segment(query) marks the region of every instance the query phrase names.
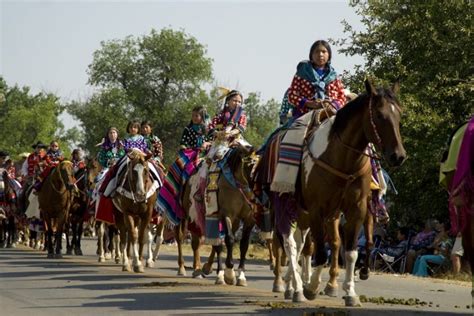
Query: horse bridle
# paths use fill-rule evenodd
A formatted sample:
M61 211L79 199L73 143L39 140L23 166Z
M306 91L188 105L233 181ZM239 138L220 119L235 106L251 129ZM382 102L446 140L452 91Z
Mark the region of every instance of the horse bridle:
M383 159L383 155L378 154L375 150L376 146L374 146L374 150L372 151L376 154L371 154L353 147L343 142L339 134L336 131L336 139L346 148L352 151L357 153L368 157L375 160L381 160ZM372 127L372 130L375 136L376 142L376 144L381 150L382 146L382 141L377 129L377 127L374 121L373 117L372 96L370 96L369 99L369 121Z

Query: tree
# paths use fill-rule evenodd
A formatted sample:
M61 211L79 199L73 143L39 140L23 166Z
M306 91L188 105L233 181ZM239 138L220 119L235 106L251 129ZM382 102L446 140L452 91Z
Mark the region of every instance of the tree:
M260 96L257 92L251 92L245 100L245 108L248 118L248 126L245 132L245 139L257 148L263 144L266 139L278 125L278 112L281 104L272 99L263 104L261 103Z
M0 77L0 93L2 96L0 99L0 133L2 136L0 139L0 149L8 151L12 155L27 151L32 151L31 145L40 139L47 144L54 139L60 140L62 149L69 153L68 144L75 139L72 134L65 131L63 126L59 119L59 115L64 111L64 106L60 104L58 97L50 93L39 93L33 96L27 86L21 88L17 86L9 87L3 78L4 77Z
M127 121L134 118L151 120L155 123L154 132L162 139L166 151L175 151L178 146L181 134L180 128L185 126L189 120L192 107L196 105L210 105L210 99L200 86L212 79L211 59L207 57L205 47L194 38L182 31L164 29L159 32L152 30L150 34L142 37L129 36L121 40L112 40L101 43L101 48L93 53L93 60L88 69L89 83L98 88L98 92L85 102L73 102L68 107L68 111L80 120L85 132L85 145L92 152L96 151L94 146L105 134L107 127L114 125L124 132Z
M384 84L400 77L402 86L400 98L403 108L401 132L409 158L403 166L392 174L400 194L391 198L394 203L391 211L394 218L404 224L412 223L432 217L437 217L447 220L447 197L438 184L439 160L445 147L448 136L455 126L466 120L473 114L473 102L474 84L472 59L473 55L472 28L473 1L432 1L388 0L383 2L375 1L356 1L352 3L366 28L360 32L355 31L347 22L343 21L348 38L332 42L342 46L341 52L347 55L364 55L365 65L359 65L354 73L346 73L346 81L353 91L362 91L363 77L372 76Z

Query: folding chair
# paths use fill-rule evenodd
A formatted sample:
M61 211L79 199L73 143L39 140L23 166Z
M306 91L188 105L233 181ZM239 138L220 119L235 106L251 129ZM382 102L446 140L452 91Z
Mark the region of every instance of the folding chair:
M410 233L408 237L408 243L403 247L403 251L401 255L397 257L391 256L387 254L380 252L375 252L375 257L373 261L373 265L372 269L375 271L376 269L377 259L380 259L384 265L380 269L381 272L386 272L390 271L390 272L395 274L397 269L401 274L405 273L406 264L407 258L407 254L410 248L411 240L413 235Z

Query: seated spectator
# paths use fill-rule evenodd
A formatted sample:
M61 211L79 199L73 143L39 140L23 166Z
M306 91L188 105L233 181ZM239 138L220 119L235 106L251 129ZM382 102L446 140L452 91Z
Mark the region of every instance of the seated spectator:
M429 254L428 246L432 244L434 240L436 235L436 231L434 231L434 227L439 223L435 220L428 220L425 222L425 226L424 230L417 234L413 239L410 246L410 250L408 251L406 265L406 270L409 274L413 270L413 266L415 261L418 256L422 255Z
M461 233L458 233L455 240L454 245L451 252L451 258L453 274L459 274L461 269L461 258L464 254L464 251L462 245L462 240Z
M428 264L429 262L441 265L444 261L449 255L449 252L452 246L452 241L448 234L449 227L448 223L443 223L438 225L440 230L432 244L428 248L433 250L433 254L419 256L416 260L412 275L424 277L428 276Z
M371 265L373 264L373 260L377 259L376 258L376 254L378 253L387 255L396 258L400 257L405 251L408 244L408 236L409 232L408 228L404 227L403 227L398 230L397 235L398 244L396 246L381 248L377 248L373 249L371 254L371 258L370 258L372 262Z

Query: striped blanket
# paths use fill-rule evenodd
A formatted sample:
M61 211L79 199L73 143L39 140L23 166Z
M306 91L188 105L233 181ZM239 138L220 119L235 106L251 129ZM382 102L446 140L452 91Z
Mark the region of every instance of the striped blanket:
M312 111L296 119L284 136L280 145L279 155L274 177L271 186L271 191L282 193L291 193L295 192L295 186L303 152L303 145L308 129L315 117L317 111Z
M181 204L181 194L186 182L197 169L200 163L199 155L200 151L196 149L185 149L180 151L179 152L176 161L170 166L162 188L161 188L157 202L157 206L160 212L165 214L172 225L178 225L180 221L184 216L184 211Z

